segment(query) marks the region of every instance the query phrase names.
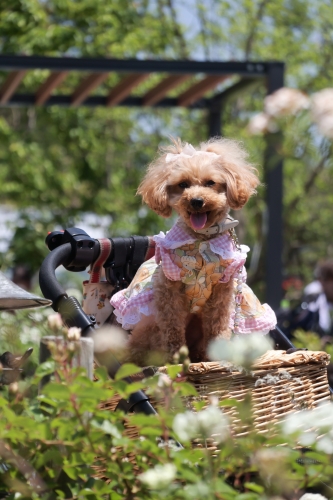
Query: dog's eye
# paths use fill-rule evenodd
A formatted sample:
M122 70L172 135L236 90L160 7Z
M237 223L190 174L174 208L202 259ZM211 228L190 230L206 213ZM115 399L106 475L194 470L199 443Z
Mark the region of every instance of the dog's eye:
M211 186L215 185L215 182L212 180L208 180L210 181L207 181L205 185L208 187Z
M186 182L182 182L177 185L182 189L185 189L189 187L189 184Z

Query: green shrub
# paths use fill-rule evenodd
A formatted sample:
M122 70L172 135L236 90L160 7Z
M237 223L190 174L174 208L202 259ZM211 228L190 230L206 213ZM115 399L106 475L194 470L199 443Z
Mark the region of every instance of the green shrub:
M253 427L249 434L235 439L230 432L227 418L219 413L225 404L212 400L210 406L204 410L202 401L195 402L197 413L190 412L184 405L184 396L196 396L195 388L184 381L183 373L186 368L187 358L182 365L169 365L166 375L156 375L130 385L121 378L139 371L134 365L124 365L115 381L111 381L102 367L95 370L96 381L89 380L81 368L71 369L70 362L75 350L75 342L67 340L66 347L51 346L53 360L40 365L33 376L8 387L3 387L0 396L0 453L2 464L0 468L0 490L10 499L27 498L56 499L197 499L253 500L270 498L278 495L282 498L299 498L303 492L320 492L332 498L333 415L331 404L309 411L303 411L293 415L277 429L273 438L257 434ZM129 414L103 409L100 404L116 394L126 398L137 389L143 389L160 401L157 415ZM191 448L191 439L195 436L205 441L213 432L219 436L220 450L213 453L207 448ZM250 400L238 403L241 418L247 425L251 424ZM139 438L132 438L124 431L127 425L138 427ZM41 387L42 378L53 373L50 381ZM179 440L184 447L176 446Z

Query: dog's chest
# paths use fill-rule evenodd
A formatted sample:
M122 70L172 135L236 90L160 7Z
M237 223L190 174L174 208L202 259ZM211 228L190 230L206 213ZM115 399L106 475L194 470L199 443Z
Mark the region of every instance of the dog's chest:
M213 252L207 242L203 241L197 241L191 244L187 244L175 249L170 249L169 254L172 261L180 270L181 281L185 284L185 293L189 300L190 313L199 313L211 295L214 285L220 281L226 268L232 261L224 259L219 255Z

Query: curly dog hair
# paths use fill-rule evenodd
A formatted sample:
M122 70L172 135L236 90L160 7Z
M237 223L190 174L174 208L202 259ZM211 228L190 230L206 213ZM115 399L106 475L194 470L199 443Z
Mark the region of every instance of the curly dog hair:
M214 138L195 148L177 139L169 146L161 148L158 157L150 164L137 192L151 209L163 217L170 217L173 210L179 215L180 222L196 240L208 240L211 236L195 232L199 222L206 229L224 220L230 209L236 210L241 209L256 191L259 181L256 168L247 160L248 154L238 141L221 138ZM189 346L191 361L202 361L206 359L206 349L210 340L217 337L230 338L229 320L233 291L233 279L226 283L219 282L215 284L211 295L200 313L196 314L189 314L188 300L184 292L184 282L168 280L160 267L154 283L154 300L157 311L156 316L145 316L133 329L129 344L130 358L137 363L144 363L144 359L148 351L159 351L164 353L169 360L185 343ZM186 154L191 147L191 155ZM171 154L173 161L169 160Z

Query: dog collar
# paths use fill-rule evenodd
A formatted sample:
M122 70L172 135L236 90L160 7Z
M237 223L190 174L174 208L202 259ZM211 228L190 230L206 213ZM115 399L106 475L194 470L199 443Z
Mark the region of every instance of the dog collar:
M233 219L229 216L227 216L223 221L207 228L203 229L196 230L197 233L206 235L211 236L211 235L220 234L235 227L239 224L239 221Z

